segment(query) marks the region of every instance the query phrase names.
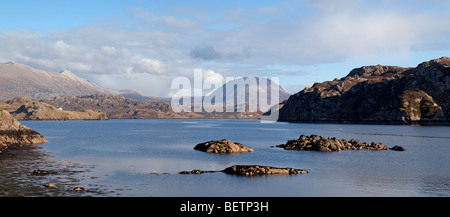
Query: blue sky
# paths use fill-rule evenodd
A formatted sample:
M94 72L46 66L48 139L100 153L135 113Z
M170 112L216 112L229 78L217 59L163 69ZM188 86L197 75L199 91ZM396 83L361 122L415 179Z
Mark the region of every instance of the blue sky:
M244 1L177 1L117 0L103 1L19 0L2 2L0 9L0 62L13 61L41 69L56 71L67 69L79 76L86 78L103 87L115 89L136 89L149 94L165 96L169 95L171 81L178 76L191 77L195 68L202 68L205 75L219 79L229 76L278 76L282 86L293 94L314 83L344 77L351 69L367 65L381 64L386 65L415 66L424 61L450 55L450 2L441 0L427 1L318 0Z

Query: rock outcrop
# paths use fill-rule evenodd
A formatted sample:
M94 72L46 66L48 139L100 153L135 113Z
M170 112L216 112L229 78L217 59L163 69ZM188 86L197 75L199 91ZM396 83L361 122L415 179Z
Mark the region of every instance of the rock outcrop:
M366 66L354 69L346 76L342 78L315 84L293 95L285 102L279 105L279 121L302 122L322 122L326 123L333 122L368 123L383 124L450 124L450 58L443 57L422 63L414 68L406 68L394 66L384 66L380 65Z
M0 153L7 149L11 148L15 148L32 145L44 143L48 142L42 135L35 131L23 125L10 115L8 111L1 110L0 113Z
M203 171L201 170L183 171L178 174L201 174L206 173L223 172L227 174L235 175L248 176L271 175L280 175L285 174L283 175L294 174L305 174L309 172L307 170L290 168L280 168L268 166L252 165L235 165L220 171Z
M204 151L204 152L213 153L236 153L249 152L253 152L253 149L249 147L243 145L239 143L230 141L226 139L222 139L224 140L213 140L206 142L198 144L194 147L195 150Z
M406 151L406 149L400 146L395 146L391 148L390 149L390 150L399 151Z
M299 150L316 151L327 152L347 150L390 150L387 146L381 143L377 143L371 142L372 143L361 142L356 139L346 140L348 139L338 139L334 137L332 138L325 138L320 136L314 135L308 136L302 135L296 140L288 140L286 144L281 144L276 146L288 150Z

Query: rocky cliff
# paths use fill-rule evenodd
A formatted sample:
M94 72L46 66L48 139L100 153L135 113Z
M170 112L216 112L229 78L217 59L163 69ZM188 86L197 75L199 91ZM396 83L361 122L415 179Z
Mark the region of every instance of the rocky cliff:
M293 95L284 103L280 105L279 121L306 122L346 122L392 124L450 124L450 58L443 57L422 63L414 68L406 68L394 66L384 66L380 65L366 66L354 69L346 76L342 78L315 84Z
M42 143L46 143L47 141L42 135L35 131L23 125L10 115L8 111L0 110L0 154L5 150L10 148L14 148Z

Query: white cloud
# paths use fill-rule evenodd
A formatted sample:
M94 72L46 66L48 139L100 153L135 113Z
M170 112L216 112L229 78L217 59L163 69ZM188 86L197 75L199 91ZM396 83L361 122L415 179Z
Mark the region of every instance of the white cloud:
M134 89L146 93L159 96L168 96L168 93L171 91L170 86L170 81L166 79L156 75L150 74L142 74L126 73L121 74L101 74L91 75L91 81L93 80L98 81L95 83L104 88L107 88L115 90L130 89Z

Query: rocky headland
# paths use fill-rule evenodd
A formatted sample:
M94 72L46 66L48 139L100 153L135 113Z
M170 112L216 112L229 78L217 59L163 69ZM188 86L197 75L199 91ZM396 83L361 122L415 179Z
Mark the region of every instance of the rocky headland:
M108 119L105 113L101 112L97 112L89 109L85 109L80 111L72 111L64 109L61 107L58 108L49 104L32 100L30 98L21 96L22 97L16 97L3 103L0 102L0 108L9 112L15 118L19 120L106 120Z
M224 140L213 140L206 142L198 144L194 147L195 150L204 151L204 152L213 153L236 153L249 152L253 152L253 149L240 143L231 141L226 139L222 139Z
M316 122L323 123L338 122L378 124L439 124L446 125L450 124L450 58L444 57L421 63L416 67L407 68L395 66L372 65L354 69L346 76L342 78L315 84L293 95L286 101L279 105L279 121L296 122Z
M382 143L377 143L373 142L369 143L360 141L356 139L346 140L348 139L338 139L334 137L330 138L326 138L321 136L315 135L305 136L307 135L302 135L296 140L288 140L286 144L282 144L275 146L282 148L286 150L297 150L314 151L327 152L347 150L387 150L391 149ZM402 151L407 150L400 146L394 146L391 150Z
M229 167L219 171L204 171L200 170L184 171L180 172L180 174L201 174L206 173L223 172L227 174L244 176L248 176L271 175L277 175L300 174L305 174L309 172L307 171L302 169L286 168L281 168L268 166L252 165L235 165L230 167Z
M9 112L0 109L0 154L4 152L5 150L13 148L17 148L25 146L29 146L48 142L42 135L35 131L23 125L12 116Z
M113 96L108 94L98 93L98 94L79 96L59 96L38 100L40 101L54 106L59 108L61 107L67 110L75 111L92 110L98 112L106 113L107 118L112 119L173 119L196 118L259 118L263 112L207 112L203 110L202 112L174 112L171 107L170 103L145 100L142 101L131 99L118 95Z

